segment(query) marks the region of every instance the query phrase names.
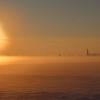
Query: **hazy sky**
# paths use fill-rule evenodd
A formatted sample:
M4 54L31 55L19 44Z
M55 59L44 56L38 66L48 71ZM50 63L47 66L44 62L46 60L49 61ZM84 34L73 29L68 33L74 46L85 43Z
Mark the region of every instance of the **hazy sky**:
M100 0L0 0L0 19L1 23L3 23L5 31L9 38L9 44L8 48L4 51L3 52L4 54L15 55L56 55L60 52L64 54L64 55L73 54L80 54L80 53L84 54L86 48L88 48L92 51L96 52L100 52L100 45L99 47L100 41Z

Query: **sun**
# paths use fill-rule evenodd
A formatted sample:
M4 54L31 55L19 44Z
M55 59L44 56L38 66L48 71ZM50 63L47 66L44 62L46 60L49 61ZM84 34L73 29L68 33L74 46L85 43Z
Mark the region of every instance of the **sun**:
M8 38L6 34L5 33L4 28L3 30L3 26L0 22L0 51L4 50L7 46L8 42Z

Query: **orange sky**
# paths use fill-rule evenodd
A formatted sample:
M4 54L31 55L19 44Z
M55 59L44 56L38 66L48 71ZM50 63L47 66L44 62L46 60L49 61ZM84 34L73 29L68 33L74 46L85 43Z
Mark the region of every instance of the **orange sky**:
M64 55L73 55L85 54L85 51L88 47L91 52L100 52L100 45L99 47L100 41L100 27L99 29L100 23L100 15L98 12L100 11L100 7L99 6L100 2L96 0L96 1L87 2L83 1L81 2L78 0L77 2L65 1L67 0L63 1L56 2L52 0L44 0L41 2L40 0L36 1L30 1L26 0L22 1L19 0L15 1L12 0L8 1L10 2L1 0L0 3L0 20L3 24L5 33L6 33L9 39L8 40L10 44L8 46L1 54L8 55L39 55L37 56L46 55L59 55L57 54L61 53Z

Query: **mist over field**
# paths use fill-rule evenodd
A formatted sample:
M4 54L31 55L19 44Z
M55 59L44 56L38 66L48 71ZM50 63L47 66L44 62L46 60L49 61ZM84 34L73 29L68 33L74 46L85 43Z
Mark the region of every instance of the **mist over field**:
M0 90L0 98L2 98L4 100L13 100L11 99L18 100L34 100L32 99L41 100L47 100L48 98L51 100L84 100L85 97L85 100L99 100L100 98L100 73L100 57L12 57L15 58L15 61L11 62L10 60L13 59L10 57L9 56L9 62L7 63L1 63L0 61L0 85L1 83Z

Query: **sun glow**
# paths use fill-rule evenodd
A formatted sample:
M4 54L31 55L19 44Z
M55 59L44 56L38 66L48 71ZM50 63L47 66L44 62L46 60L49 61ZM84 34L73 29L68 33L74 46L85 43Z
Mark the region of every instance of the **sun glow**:
M13 64L13 62L18 60L18 58L13 56L0 56L0 65L6 65Z
M7 46L8 42L8 38L5 33L3 27L1 23L0 24L0 51L5 49Z

